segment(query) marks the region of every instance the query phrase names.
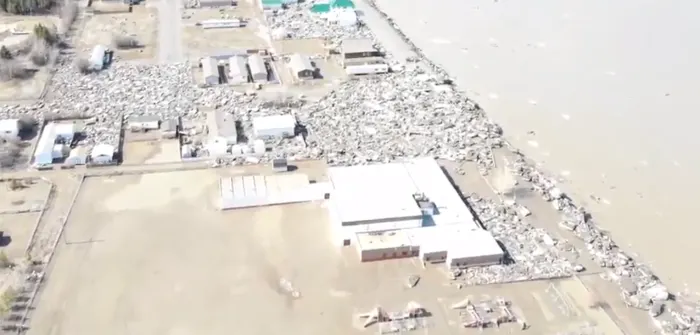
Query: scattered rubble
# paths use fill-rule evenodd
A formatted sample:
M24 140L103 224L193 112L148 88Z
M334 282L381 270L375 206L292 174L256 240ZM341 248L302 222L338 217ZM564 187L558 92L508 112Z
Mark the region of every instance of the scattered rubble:
M92 117L94 122L87 128L86 144L104 143L117 145L125 117L133 115L159 115L163 120L181 116L184 124L203 120L205 115L199 111L200 107L220 109L236 117L241 123L245 133L249 135L252 116L292 113L301 125L296 139L282 139L266 144L273 149L254 160L237 157L219 164L245 164L269 162L272 158L305 159L326 159L330 165L352 165L391 161L407 157L428 156L455 161L475 161L484 176L495 166L493 149L507 147L517 156L509 170L532 184L534 189L562 215L561 228L572 232L585 243L588 253L601 266L610 270L607 279L621 284L621 294L634 297L654 315L671 316L657 323L662 329L674 329L686 334L698 327L698 318L684 305L658 314L659 306L673 297L650 269L623 252L604 231L599 228L584 208L578 207L557 185L556 180L542 172L503 139L501 128L490 120L477 105L452 88L452 82L444 71L423 57L430 70L411 62L401 71L384 75L353 79L340 85L330 94L318 101L287 100L269 103L254 94L236 93L226 87L208 89L198 88L192 81L189 64L157 65L115 64L108 70L85 76L68 66L60 67L51 82L53 92L43 101L28 105L0 106L0 119L29 115L41 120L50 115L68 117ZM470 196L469 200L484 224L505 245L513 264L469 269L453 276L468 285L569 276L581 266L573 264L562 255L580 252L564 241L560 241L525 221L530 212L514 205L501 204ZM284 29L288 38L324 37L332 40L372 36L365 27L347 28L324 23L312 17L305 4L268 17L272 31ZM298 295L288 282L281 282L280 286ZM418 55L423 53L406 39Z
M266 14L267 23L272 33L273 38L278 39L328 39L335 42L345 39L373 38L372 32L358 20L358 24L349 26L338 24L311 12L312 2L302 2L302 3L290 5L288 9Z

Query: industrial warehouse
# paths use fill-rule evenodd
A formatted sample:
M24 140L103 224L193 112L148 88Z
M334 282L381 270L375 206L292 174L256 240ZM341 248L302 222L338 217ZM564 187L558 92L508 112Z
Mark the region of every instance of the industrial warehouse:
M450 268L497 264L502 262L505 253L493 236L479 225L436 161L431 158L416 158L403 163L379 164L360 166L332 167L328 169L329 182L313 182L304 174L294 172L270 175L241 176L222 178L220 182L219 206L222 210L327 200L332 233L329 237L336 246L355 246L361 261L373 261L397 258L418 257L423 264L444 263Z

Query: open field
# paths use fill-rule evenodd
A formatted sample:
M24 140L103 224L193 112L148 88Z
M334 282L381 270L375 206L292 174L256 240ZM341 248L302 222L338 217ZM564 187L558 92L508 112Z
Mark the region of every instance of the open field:
M175 139L176 140L161 140L145 141L127 142L124 144L123 163L126 164L146 164L163 163L180 161L180 147L179 140Z
M143 5L134 6L132 14L128 12L128 5L117 2L106 2L100 1L93 4L94 15L86 17L86 21L78 43L78 49L83 52L85 57L89 57L91 51L94 46L100 44L107 46L115 50L115 56L124 60L151 60L157 53L158 19L157 10L153 8L148 8ZM134 38L140 43L140 47L125 49L118 49L112 44L114 35L121 36L130 36Z
M197 59L209 55L225 53L230 51L259 50L267 49L270 45L266 40L265 33L261 31L263 19L260 12L247 1L239 1L239 5L235 8L225 9L213 9L209 8L195 9L187 9L183 21L183 44L190 60ZM245 27L240 28L206 29L194 25L202 20L213 19L224 19L238 17L249 21Z
M607 334L617 334L607 318L585 307L585 296L575 284L560 281L552 285L573 301L567 305L573 312L561 316L561 308L547 297L549 283L541 282L455 289L441 271L421 268L413 259L360 264L353 249L336 249L328 239L329 219L323 202L219 212L213 202L219 176L269 171L269 167L253 167L96 178L86 180L74 207L36 310L32 314L29 334L123 334L128 333L161 334L188 333L229 334L232 329L245 334L260 333L351 334L377 330L376 325L363 332L355 315L379 305L392 312L399 312L410 300L422 304L432 315L424 320L429 334L460 333L458 313L446 307L467 297L501 296L513 302L514 309L532 325L528 333L539 334L576 327L586 321L594 324ZM312 162L301 162L297 172L309 174L311 179L324 180L325 169ZM280 278L287 278L301 293L301 298L293 299L278 287ZM409 290L403 285L409 274L421 274L419 286Z
M10 260L14 261L23 259L25 255L25 251L35 227L38 213L24 213L22 214L4 214L0 215L0 230L4 234L0 240L0 250L6 254Z
M40 210L44 203L50 190L50 184L37 179L32 180L23 180L19 182L22 186L14 190L10 188L11 181L0 181L0 213L7 212L34 211Z
M319 39L301 39L299 40L275 40L272 44L276 53L282 55L297 53L309 56L324 55L328 53L328 52L324 46L324 41Z

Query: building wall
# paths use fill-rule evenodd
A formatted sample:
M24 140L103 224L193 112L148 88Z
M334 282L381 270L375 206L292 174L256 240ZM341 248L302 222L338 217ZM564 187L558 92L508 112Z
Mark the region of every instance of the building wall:
M435 252L427 252L425 253L421 252L420 255L421 261L429 263L441 263L446 262L447 258L447 251L437 251Z
M268 138L289 137L294 136L294 127L290 126L291 127L267 128L258 128L254 130L257 138Z
M309 78L313 77L313 71L311 70L303 70L296 73L298 79L299 78Z
M417 228L422 226L422 220L405 220L389 222L381 222L377 223L343 226L336 211L330 208L329 212L332 228L333 226L332 235L333 243L337 245L349 245L353 243L354 237L358 232L374 232L387 231L400 229Z
M378 51L365 51L367 52L349 53L344 53L344 58L349 59L355 58L376 57L381 57L381 53Z
M347 74L352 75L374 74L381 73L387 73L389 69L388 64L364 64L360 65L350 65L345 68Z
M357 248L360 259L363 262L377 261L391 259L406 258L418 256L419 250L411 246L392 247L386 248L380 248L365 250L362 249L358 246Z
M451 268L463 268L477 266L484 266L498 264L502 262L502 255L486 255L484 256L457 258L453 259L448 257L447 265Z

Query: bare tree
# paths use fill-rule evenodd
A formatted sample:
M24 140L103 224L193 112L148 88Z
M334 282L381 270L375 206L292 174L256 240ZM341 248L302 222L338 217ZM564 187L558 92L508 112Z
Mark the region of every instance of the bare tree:
M46 65L49 61L50 57L50 47L47 41L43 39L37 39L34 43L32 50L30 54L30 58L33 63L38 66L42 66Z
M18 129L20 133L26 133L34 131L38 124L38 121L33 117L28 115L24 115L19 118L18 122L19 126L19 129Z
M4 45L3 44L0 48L0 57L1 59L10 60L14 58L10 50Z
M21 155L21 147L17 141L9 141L0 146L0 167L10 167L14 166L18 159Z
M64 0L64 2L59 13L60 20L60 28L59 33L63 34L67 33L75 20L76 20L78 13L78 7L77 3L71 0Z
M12 263L8 256L4 251L0 251L0 268L5 269L10 267L11 265L12 267Z
M25 67L16 60L6 60L2 59L0 62L0 81L8 81L14 79L24 79L28 77L29 73Z
M141 47L139 42L136 38L132 36L120 35L114 35L112 39L112 43L116 48L121 49L129 49Z

